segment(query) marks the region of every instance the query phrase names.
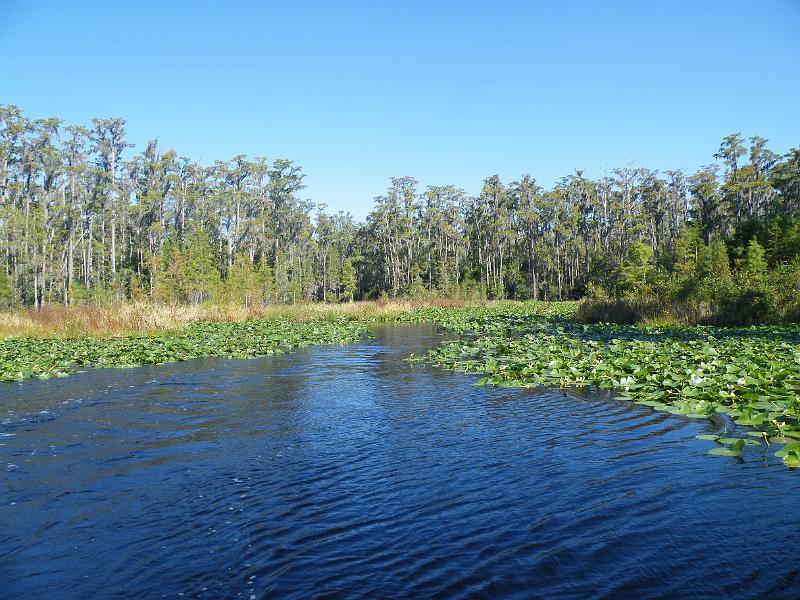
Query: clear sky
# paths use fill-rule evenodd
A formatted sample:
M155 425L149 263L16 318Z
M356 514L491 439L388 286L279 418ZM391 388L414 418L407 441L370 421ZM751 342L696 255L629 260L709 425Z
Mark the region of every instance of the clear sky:
M120 116L128 120L129 138L141 151L149 138L158 137L160 146L208 163L241 153L294 160L307 172L305 197L362 218L393 176L412 175L425 184L455 184L475 194L485 177L496 173L509 182L528 172L546 187L579 167L591 176L626 163L660 169L693 168L709 163L723 136L734 131L766 137L777 153L800 145L800 0L642 1L380 1L277 2L201 1L74 1L0 0L0 103L20 105L29 117L59 116L69 123L88 123L92 117Z

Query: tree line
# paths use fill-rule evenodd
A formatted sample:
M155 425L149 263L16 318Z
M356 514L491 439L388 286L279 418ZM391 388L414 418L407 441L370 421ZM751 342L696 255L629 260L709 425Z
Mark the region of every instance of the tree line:
M600 291L614 295L639 292L654 273L675 274L677 255L691 236L706 249L720 243L733 269L753 239L763 248L767 269L792 263L799 256L800 149L777 155L758 135L745 140L739 132L725 137L714 157L717 161L691 174L679 169L662 172L628 165L592 180L579 169L545 190L529 174L507 184L495 175L486 178L475 196L453 186L428 186L424 191L413 177L394 178L363 223L346 212L330 213L302 197L304 175L300 167L288 160L240 155L205 166L151 141L138 153L128 141L124 119L93 119L91 126L65 125L59 118L29 119L18 107L0 104L0 238L2 242L0 302L35 306L129 299L193 303L206 301L257 304L364 299L384 296L540 299L577 298Z

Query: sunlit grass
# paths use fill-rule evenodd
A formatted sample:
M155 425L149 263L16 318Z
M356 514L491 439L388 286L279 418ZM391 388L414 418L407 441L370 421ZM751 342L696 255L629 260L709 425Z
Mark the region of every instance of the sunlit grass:
M200 322L235 323L256 320L282 319L294 322L306 322L346 318L350 319L389 320L402 313L421 308L463 306L463 302L451 300L386 300L331 304L318 303L245 307L241 305L174 305L143 303L119 303L103 305L49 306L38 309L29 308L0 312L0 338L15 336L45 338L116 337L178 333L191 324Z

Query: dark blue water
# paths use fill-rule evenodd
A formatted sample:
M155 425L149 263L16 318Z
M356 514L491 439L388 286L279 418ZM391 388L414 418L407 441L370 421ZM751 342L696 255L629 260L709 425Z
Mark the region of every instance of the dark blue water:
M755 448L742 463L705 454L711 445L693 436L719 431L723 424L683 419L594 393L478 388L472 377L402 362L409 352L419 353L438 341L431 327L379 328L373 340L346 347L316 347L277 357L244 361L206 360L128 370L97 370L62 380L0 385L0 596L7 598L104 598L421 597L798 598L800 589L800 475Z

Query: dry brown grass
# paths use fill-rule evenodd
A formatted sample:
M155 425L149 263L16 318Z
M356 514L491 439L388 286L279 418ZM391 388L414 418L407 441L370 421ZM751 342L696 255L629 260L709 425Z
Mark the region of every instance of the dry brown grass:
M385 300L336 304L323 304L273 305L262 307L246 307L238 305L168 305L145 303L118 303L99 306L94 305L66 306L57 305L44 307L38 310L30 308L0 312L0 338L12 336L51 337L113 337L133 335L149 335L177 332L194 322L240 322L253 319L268 319L281 318L301 322L346 317L351 318L380 319L422 307L459 307L465 305L459 300Z

